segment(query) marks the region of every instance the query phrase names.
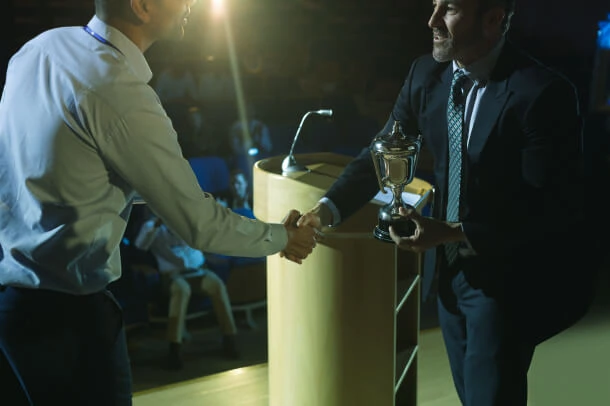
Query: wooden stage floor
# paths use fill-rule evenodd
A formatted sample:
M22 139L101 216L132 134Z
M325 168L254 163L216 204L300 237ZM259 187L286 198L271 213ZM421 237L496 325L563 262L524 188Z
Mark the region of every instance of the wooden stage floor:
M530 406L610 406L610 313L606 304L596 308L583 320L571 329L539 346L535 355L530 372ZM136 393L134 397L134 406L193 406L197 405L230 406L268 406L267 364L260 364L171 385ZM421 332L418 377L418 406L460 406L452 382L439 328Z

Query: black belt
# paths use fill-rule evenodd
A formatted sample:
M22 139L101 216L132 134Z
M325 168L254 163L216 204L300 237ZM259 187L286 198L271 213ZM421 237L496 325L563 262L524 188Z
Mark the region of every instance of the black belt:
M7 286L0 284L0 292L2 292L6 290Z

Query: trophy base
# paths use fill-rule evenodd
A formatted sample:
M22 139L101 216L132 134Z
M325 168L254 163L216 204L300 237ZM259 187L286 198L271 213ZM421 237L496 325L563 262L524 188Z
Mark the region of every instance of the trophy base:
M389 233L380 229L379 227L375 227L373 234L374 237L378 240L383 242L394 243L394 242L391 238Z
M389 230L390 224L400 236L410 236L414 234L416 227L413 221L408 219L404 219L401 217L400 219L396 219L390 222L379 219L378 225L375 228L373 234L375 238L381 241L385 242L394 243L390 235Z

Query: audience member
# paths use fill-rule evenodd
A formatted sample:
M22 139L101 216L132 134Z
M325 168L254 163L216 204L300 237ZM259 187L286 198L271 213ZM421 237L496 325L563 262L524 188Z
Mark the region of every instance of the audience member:
M222 333L222 348L224 355L230 358L235 358L239 356L235 338L237 330L233 316L230 300L224 283L216 274L205 266L205 257L203 253L189 246L167 228L159 217L153 215L143 223L135 241L135 246L140 249L150 251L156 259L158 269L160 273L162 292L167 292L169 296L167 335L169 342L169 350L166 366L171 369L181 369L183 365L181 354L182 345L184 336L188 334L186 328L186 321L187 311L192 291L197 295L206 295L211 298L213 309L219 323Z
M231 167L238 168L243 174L248 185L252 183L252 167L256 161L269 156L273 148L269 127L258 117L254 104L249 103L244 114L245 122L240 118L233 122L229 128L228 139L231 153L227 160Z
M229 187L228 195L222 195L217 196L217 201L226 207L243 216L254 219L255 217L252 208L252 198L250 192L250 182L247 181L246 174L240 169L233 169L230 174Z
M239 169L235 169L231 172L230 181L230 189L228 195L220 195L216 197L218 202L238 214L251 219L255 218L252 208L252 200L250 192L250 184L246 178L245 173ZM226 279L231 269L236 266L261 262L266 260L266 257L250 258L235 256L230 256L215 254L208 254L207 256L209 267L213 269Z
M229 136L232 152L235 154L246 154L252 156L268 156L273 149L273 145L268 126L259 118L255 105L252 103L247 104L243 121L240 117L232 123L229 130Z
M208 61L202 66L202 70L198 78L198 97L201 102L209 102L231 100L235 100L235 86L229 70L225 63L221 61L214 60Z
M160 72L154 86L154 88L164 106L171 104L182 104L188 106L196 105L198 97L197 89L197 83L194 76L190 70L186 61L172 61Z

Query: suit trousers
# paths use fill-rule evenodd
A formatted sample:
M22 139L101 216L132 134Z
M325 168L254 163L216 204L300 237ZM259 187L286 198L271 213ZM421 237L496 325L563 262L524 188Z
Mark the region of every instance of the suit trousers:
M471 286L463 272L458 272L451 280L451 293L456 296L444 302L440 296L438 300L439 320L450 364L453 380L462 405L467 406L527 406L527 375L536 345L524 335L512 316L508 315L498 299L487 295L483 290Z
M80 296L44 290L9 287L0 287L0 404L15 406L40 406L53 405L76 406L128 406L132 404L131 373L121 309L109 291Z

